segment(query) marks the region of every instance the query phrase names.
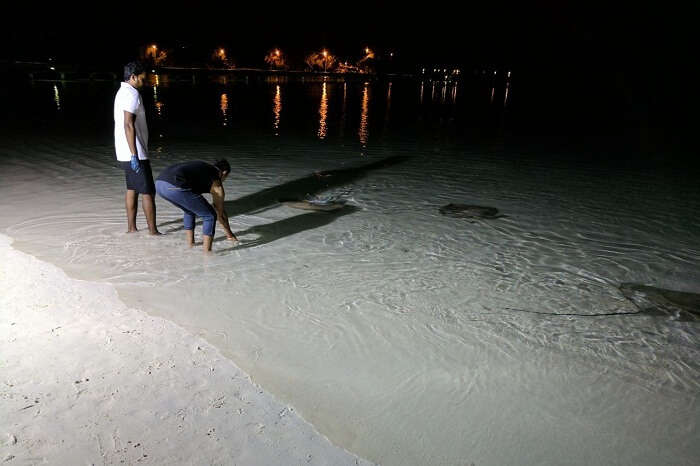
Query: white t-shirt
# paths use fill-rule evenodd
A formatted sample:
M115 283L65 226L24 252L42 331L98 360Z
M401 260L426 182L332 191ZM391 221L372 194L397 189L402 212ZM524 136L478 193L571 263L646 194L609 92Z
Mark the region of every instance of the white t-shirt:
M146 119L144 106L138 90L126 82L122 82L120 88L115 96L114 107L114 120L115 124L114 131L116 155L118 161L130 161L132 154L128 144L124 127L124 110L136 115L134 123L135 131L135 141L139 159L144 160L148 159L148 129Z

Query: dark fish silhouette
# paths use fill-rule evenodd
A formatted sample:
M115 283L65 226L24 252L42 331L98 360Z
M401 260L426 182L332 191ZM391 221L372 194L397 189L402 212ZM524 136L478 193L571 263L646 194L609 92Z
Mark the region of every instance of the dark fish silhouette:
M440 207L439 212L443 215L458 218L479 218L492 219L501 217L498 212L498 208L463 204L457 204L451 203L444 206Z
M344 201L322 201L310 200L288 199L279 199L279 202L289 207L306 210L319 211L325 211L325 212L338 210L343 208L346 204Z

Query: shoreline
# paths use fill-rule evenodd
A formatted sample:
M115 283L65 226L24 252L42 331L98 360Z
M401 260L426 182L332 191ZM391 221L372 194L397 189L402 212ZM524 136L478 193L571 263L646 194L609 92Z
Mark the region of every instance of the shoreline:
M0 347L2 374L0 394L3 400L0 416L5 422L0 432L0 459L10 464L44 462L67 464L81 462L174 464L178 463L207 464L238 462L244 464L372 464L333 444L289 407L251 381L250 377L212 345L168 320L125 306L112 285L72 279L62 269L12 247L13 238L0 233L0 285L4 289L0 301Z

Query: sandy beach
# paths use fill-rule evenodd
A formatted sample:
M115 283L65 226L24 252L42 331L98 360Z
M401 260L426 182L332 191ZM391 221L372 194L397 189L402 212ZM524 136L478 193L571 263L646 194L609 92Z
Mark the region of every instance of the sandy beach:
M0 462L11 464L117 464L362 465L371 464L335 446L297 415L293 408L283 404L251 382L250 378L208 343L165 320L149 316L122 304L111 286L71 279L57 268L11 248L9 237L0 236L0 413Z

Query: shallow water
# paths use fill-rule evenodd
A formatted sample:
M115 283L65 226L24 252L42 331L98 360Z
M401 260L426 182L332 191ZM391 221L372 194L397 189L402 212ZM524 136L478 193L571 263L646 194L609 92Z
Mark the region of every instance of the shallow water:
M23 91L37 114L20 116L1 141L0 224L16 240L14 246L55 263L79 278L113 283L127 304L168 318L212 341L260 384L291 405L334 442L382 464L550 464L573 463L660 464L672 456L677 464L692 464L700 455L696 444L700 371L697 323L645 315L594 317L601 313L637 311L616 288L624 281L700 293L700 196L695 167L659 154L613 153L608 150L539 150L537 145L508 144L508 107L491 103L487 87L443 87L427 101L426 83L414 82L238 82L148 87L154 173L179 160L228 157L234 169L225 184L232 227L242 242L235 246L217 236L212 257L202 258L201 250L185 250L179 211L158 198L158 221L164 238L124 234L123 173L114 167L110 124L111 86L38 84ZM279 205L278 197L337 196L349 205L336 213L307 212ZM452 202L497 207L504 218L473 221L440 216L438 207ZM566 313L588 314L592 317L555 316Z

